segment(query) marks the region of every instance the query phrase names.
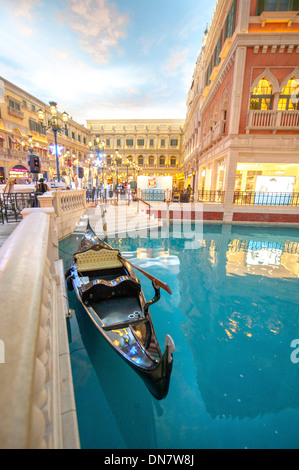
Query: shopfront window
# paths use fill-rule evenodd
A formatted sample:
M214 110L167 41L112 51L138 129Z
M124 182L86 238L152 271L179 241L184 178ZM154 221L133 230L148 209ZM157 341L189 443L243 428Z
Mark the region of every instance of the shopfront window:
M271 163L238 163L235 184L235 191L247 192L286 193L299 192L299 164Z
M256 87L255 87L251 96L250 109L253 110L272 110L272 102L273 98L271 85L269 81L265 79L261 79Z
M299 110L299 80L294 78L289 80L287 84L283 88L282 93L281 93L278 105L278 110Z

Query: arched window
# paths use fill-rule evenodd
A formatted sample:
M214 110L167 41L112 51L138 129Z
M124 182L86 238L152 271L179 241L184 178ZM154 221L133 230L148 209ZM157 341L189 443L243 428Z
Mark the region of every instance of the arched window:
M170 165L172 166L176 166L176 157L174 156L172 156L170 160Z
M268 110L272 109L272 99L273 101L272 87L270 83L267 79L263 78L259 82L255 87L251 96L250 109L253 110Z
M159 159L159 166L164 167L165 165L165 157L163 156L162 155Z
M293 78L288 81L288 83L283 87L278 104L278 110L299 110L299 80Z
M143 156L140 155L138 158L138 165L143 166L144 162L144 160Z
M154 167L154 158L155 157L151 156L149 158L149 167Z

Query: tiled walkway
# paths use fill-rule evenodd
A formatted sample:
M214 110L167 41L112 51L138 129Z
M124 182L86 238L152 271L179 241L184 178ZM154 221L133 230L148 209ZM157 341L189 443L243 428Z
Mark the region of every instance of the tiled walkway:
M4 224L0 223L0 247L2 246L5 241L10 235L18 225L18 223L13 222L11 223L6 223Z

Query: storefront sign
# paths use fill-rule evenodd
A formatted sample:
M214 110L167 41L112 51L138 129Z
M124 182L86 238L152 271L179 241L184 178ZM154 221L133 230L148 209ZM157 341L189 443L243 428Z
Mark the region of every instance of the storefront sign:
M138 176L137 181L138 190L139 189L143 190L148 189L153 189L168 190L166 189L172 190L173 178L172 176Z

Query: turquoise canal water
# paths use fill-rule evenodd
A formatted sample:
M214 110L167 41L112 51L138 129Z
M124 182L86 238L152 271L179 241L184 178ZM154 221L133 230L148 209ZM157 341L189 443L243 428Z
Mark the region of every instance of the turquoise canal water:
M299 230L292 228L271 228L218 225L204 225L202 237L192 240L176 236L156 238L121 238L108 241L135 264L168 283L173 292L171 296L161 290L161 300L150 309L160 345L164 352L164 337L169 332L175 343L174 364L168 396L159 402L152 397L141 380L110 347L91 323L73 293L69 293L70 308L76 312L68 322L71 358L81 446L86 449L236 449L299 448L299 354L296 349L299 345ZM73 235L60 243L60 254L67 268L81 237ZM147 300L153 296L152 282L138 273Z

